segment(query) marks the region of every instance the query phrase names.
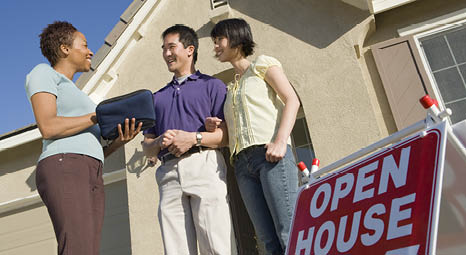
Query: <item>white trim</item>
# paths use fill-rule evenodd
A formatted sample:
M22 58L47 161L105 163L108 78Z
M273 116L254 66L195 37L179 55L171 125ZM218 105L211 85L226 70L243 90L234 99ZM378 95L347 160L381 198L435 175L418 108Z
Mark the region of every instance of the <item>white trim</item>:
M28 132L21 133L8 138L4 139L0 141L0 152L4 151L29 142L39 139L42 137L38 128L35 128L35 129L27 131Z
M429 30L425 30L422 32L414 35L413 38L417 48L420 54L422 64L426 70L427 76L432 86L433 91L436 98L439 99L439 107L442 112L445 108L445 104L443 100L435 80L433 76L432 72L423 50L421 48L420 44L419 39L430 35L446 31L455 27L463 25L462 23L466 23L466 19L463 19L452 23L446 24L446 21L443 26L438 26L435 28ZM466 18L466 9L462 9L464 16L460 15L465 18ZM447 119L450 121L450 118ZM458 17L460 16L455 16ZM419 31L421 30L416 30Z
M368 0L341 0L341 1L346 3L350 5L360 9L363 10L368 10L369 8L369 4Z
M108 173L104 173L103 176L104 185L108 185L116 182L121 181L126 179L126 169L121 169L119 170L113 171Z
M90 96L92 100L96 103L100 102L106 95L118 78L117 72L115 71L118 67L121 61L118 61L125 55L124 53L136 43L144 34L144 32L140 31L140 27L156 4L156 10L161 7L161 3L166 2L163 0L147 0L134 16L132 21L118 39L113 47L97 68L95 72L82 89L88 95L97 86L94 92Z
M40 201L41 201L39 195L40 194L35 193L34 195L26 196L28 197L19 198L12 200L6 202L0 203L0 214L3 213L7 212L20 208L35 204Z
M9 201L0 203L0 214L8 212L14 210L26 207L41 202L41 199L38 193L28 196L11 200ZM120 181L125 180L126 178L126 169L121 169L119 170L113 171L109 173L104 173L103 175L104 185L106 185Z
M368 0L369 9L373 14L377 14L406 4L416 1L417 0Z
M442 112L445 108L444 105L445 105L440 94L440 92L434 78L433 77L429 64L424 53L421 49L420 43L417 36L413 37L416 47L416 48L419 52L419 53L421 60L423 66L426 71L427 77L429 80L430 84L432 84L432 90L434 93L435 98L439 99L440 100L439 104L439 108Z
M450 28L466 21L466 8L454 12L440 16L436 18L425 21L420 23L414 24L404 28L398 29L398 33L400 37L403 36L421 33L430 30L441 27L441 28L446 29Z

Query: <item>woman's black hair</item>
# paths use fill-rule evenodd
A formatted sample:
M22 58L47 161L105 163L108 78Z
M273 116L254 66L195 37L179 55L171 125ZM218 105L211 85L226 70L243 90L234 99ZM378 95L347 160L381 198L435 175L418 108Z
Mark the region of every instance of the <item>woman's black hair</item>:
M255 44L253 40L251 29L249 25L245 20L238 18L232 18L223 20L217 23L211 32L211 38L214 39L220 37L226 37L228 40L230 48L235 48L240 47L241 52L243 53L245 57L252 55L254 52L254 48Z
M54 23L50 24L45 28L39 36L40 38L40 45L41 51L44 57L49 61L51 66L55 66L59 60L60 54L60 45L72 46L74 38L74 33L78 31L72 24L65 21L55 21Z

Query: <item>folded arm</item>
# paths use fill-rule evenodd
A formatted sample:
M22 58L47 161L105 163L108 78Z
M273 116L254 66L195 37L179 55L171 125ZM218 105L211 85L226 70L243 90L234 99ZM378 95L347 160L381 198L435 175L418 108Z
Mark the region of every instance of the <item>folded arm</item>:
M80 116L72 117L67 117L57 116L56 101L55 95L45 92L40 92L35 94L31 97L31 101L35 117L40 133L44 139L57 139L74 135L98 123L95 112ZM135 119L133 118L130 125L129 119L125 120L124 133L120 124L118 124L119 137L111 142L109 146L104 147L104 156L106 157L131 140L140 132L142 126L142 122L136 127Z
M67 117L57 116L56 101L56 96L50 93L44 92L40 92L35 94L31 97L31 101L33 110L38 127L41 134L44 139L55 139L70 136L78 133L96 124L97 121L95 112L81 116L73 117Z

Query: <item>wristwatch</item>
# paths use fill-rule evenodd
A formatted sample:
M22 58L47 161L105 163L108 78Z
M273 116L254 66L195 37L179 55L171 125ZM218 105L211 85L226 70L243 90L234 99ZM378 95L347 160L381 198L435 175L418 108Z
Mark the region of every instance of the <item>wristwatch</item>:
M200 132L196 132L196 146L201 146L202 134Z

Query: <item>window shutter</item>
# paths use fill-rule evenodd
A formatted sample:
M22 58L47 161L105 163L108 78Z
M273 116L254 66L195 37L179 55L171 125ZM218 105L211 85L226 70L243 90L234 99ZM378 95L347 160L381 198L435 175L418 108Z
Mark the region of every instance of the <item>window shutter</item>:
M434 98L432 87L425 70L422 64L420 55L412 36L406 36L382 42L371 46L374 57L387 97L398 131L416 122L425 118L426 112L420 104L418 99L427 94Z

